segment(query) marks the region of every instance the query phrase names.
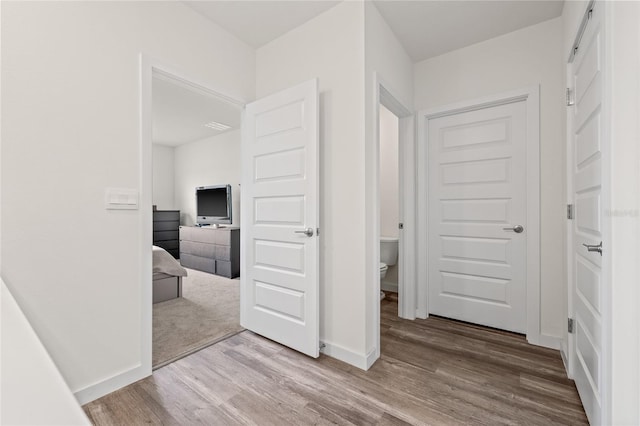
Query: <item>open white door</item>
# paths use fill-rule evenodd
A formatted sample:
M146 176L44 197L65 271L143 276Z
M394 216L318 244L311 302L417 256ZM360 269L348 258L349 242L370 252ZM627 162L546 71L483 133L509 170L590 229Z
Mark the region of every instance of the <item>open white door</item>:
M575 212L572 227L573 308L574 332L572 357L574 379L587 415L592 424L602 423L601 411L604 381L603 372L603 337L602 312L605 288L609 284L602 273L602 247L603 235L602 220L606 207L602 197L602 173L606 163L602 161L606 142L603 138L602 107L603 80L602 75L603 42L602 37L602 7L594 7L588 20L571 68L574 97L571 149L573 169L573 188L572 195Z
M241 325L249 330L313 357L319 356L319 339L318 194L318 83L315 79L247 104L243 126L242 167L241 270Z

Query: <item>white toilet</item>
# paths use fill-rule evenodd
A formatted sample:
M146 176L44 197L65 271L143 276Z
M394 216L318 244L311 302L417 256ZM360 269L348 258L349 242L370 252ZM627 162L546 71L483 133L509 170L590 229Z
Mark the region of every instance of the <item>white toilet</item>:
M398 259L398 237L380 237L380 280L382 281L385 277L389 266L392 266L396 264Z

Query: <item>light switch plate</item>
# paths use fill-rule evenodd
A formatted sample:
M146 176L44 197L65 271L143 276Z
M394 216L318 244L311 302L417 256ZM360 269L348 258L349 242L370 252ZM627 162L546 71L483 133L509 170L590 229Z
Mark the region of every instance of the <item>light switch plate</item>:
M137 189L123 188L107 188L105 191L105 209L117 209L134 210L138 209L138 201L139 197Z

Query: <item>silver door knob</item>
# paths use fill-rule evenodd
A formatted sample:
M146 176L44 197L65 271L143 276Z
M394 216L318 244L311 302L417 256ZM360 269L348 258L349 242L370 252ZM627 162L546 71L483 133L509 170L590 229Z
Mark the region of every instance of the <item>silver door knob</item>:
M307 228L304 230L294 231L294 233L300 233L304 234L308 237L312 237L314 235L314 231L313 228Z
M512 227L503 228L503 230L510 231L512 231L516 233L521 233L524 231L524 227L521 225L516 225Z
M587 248L588 252L598 252L602 257L602 241L597 245L593 245L583 244L583 246L585 246Z

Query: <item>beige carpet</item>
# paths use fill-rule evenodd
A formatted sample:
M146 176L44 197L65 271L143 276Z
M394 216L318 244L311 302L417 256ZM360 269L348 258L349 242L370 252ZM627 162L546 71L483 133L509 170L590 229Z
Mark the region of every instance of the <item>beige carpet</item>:
M155 369L167 364L239 332L243 330L239 323L239 301L240 283L239 279L230 279L194 270L188 269L188 276L183 279L183 297L159 303L153 305L153 351L152 362Z

